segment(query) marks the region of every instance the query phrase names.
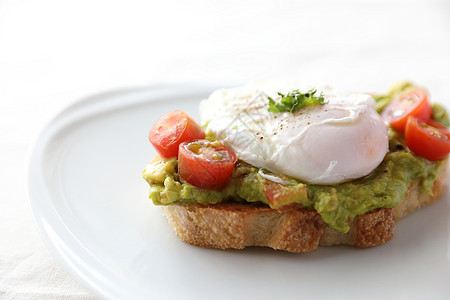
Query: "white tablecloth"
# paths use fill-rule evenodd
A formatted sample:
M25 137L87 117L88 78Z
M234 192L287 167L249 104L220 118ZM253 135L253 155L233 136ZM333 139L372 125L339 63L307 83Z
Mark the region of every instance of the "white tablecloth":
M449 104L450 62L450 1L245 1L241 0L223 1L140 1L136 0L120 1L90 0L68 1L45 0L39 1L1 0L0 8L0 299L92 299L95 294L74 278L46 249L34 225L25 190L25 158L33 137L51 115L75 99L104 90L161 83L211 81L218 82L242 82L263 78L299 78L311 83L329 84L345 90L362 91L385 90L393 82L400 79L410 79L429 88L433 99Z

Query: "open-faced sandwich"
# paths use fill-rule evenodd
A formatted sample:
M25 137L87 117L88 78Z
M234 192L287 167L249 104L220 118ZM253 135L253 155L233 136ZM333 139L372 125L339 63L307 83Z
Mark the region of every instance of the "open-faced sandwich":
M382 244L393 238L395 222L417 209L438 199L445 191L448 181L448 156L450 145L449 121L445 110L440 104L431 104L427 90L409 83L396 84L387 94L340 94L328 88L302 87L296 83L277 83L272 82L216 91L200 105L202 127L185 113L178 110L170 112L158 119L150 130L149 139L159 154L145 169L143 175L150 186L150 199L157 205L161 205L164 214L180 239L194 245L205 247L242 249L247 246L264 246L291 252L307 252L316 250L319 245L349 244L359 247L369 247Z

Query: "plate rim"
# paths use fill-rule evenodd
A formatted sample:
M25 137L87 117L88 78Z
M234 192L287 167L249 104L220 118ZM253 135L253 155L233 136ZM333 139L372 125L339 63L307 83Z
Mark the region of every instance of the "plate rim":
M57 125L58 121L63 120L84 107L91 107L97 103L111 98L139 92L147 93L150 97L144 100L127 103L122 107L128 107L141 103L165 101L154 97L161 93L173 98L176 94L189 95L193 93L208 95L220 86L215 83L192 84L182 83L180 84L163 84L111 90L98 93L72 101L57 111L45 122L40 127L29 148L26 159L26 177L25 188L34 223L46 247L59 262L81 283L92 292L99 296L111 299L122 299L126 297L141 298L142 294L130 294L129 289L112 284L107 280L103 280L92 274L98 271L97 267L101 267L101 274L109 270L94 257L72 233L61 218L54 206L50 205L52 201L46 190L44 181L39 175L41 170L40 161L45 152L46 142L56 133L73 123L73 119L65 125ZM66 239L71 239L71 246L76 246L79 250L75 252L65 243ZM81 256L87 257L97 264L87 264L84 260L80 260ZM56 126L61 126L54 132L50 132ZM104 107L99 107L98 111L103 112ZM153 293L147 296L158 296ZM52 224L47 222L50 217ZM115 275L112 271L108 275ZM119 99L119 103L124 101Z

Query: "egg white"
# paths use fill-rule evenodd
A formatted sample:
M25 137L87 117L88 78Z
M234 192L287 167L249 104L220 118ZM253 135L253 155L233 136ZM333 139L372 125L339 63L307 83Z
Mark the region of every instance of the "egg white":
M365 176L372 172L382 161L388 151L388 133L386 125L376 111L374 99L370 95L362 94L339 95L328 88L318 89L324 92L326 104L305 107L294 112L273 113L268 111L268 96L278 100L277 91L285 93L293 89L287 85L267 85L254 84L244 87L218 90L200 104L201 117L208 130L212 131L223 143L235 152L238 158L252 165L314 184L332 184ZM311 87L296 87L302 91L306 91Z

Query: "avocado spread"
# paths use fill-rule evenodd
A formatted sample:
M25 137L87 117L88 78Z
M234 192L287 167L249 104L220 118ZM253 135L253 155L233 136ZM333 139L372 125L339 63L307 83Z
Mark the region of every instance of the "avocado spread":
M205 190L189 184L179 177L177 173L177 158L161 159L149 164L144 171L143 177L150 185L150 193L149 197L155 205L168 205L178 203L216 204L224 201L251 202L259 203L281 211L292 206L315 209L321 216L326 224L335 230L346 233L349 229L349 225L355 217L378 208L390 208L395 206L404 198L411 183L415 180L419 180L423 192L432 193L432 186L442 166L446 163L448 159L432 162L413 154L407 149L402 134L390 129L389 134L389 151L384 160L370 175L362 178L334 185L318 185L303 183L297 180L252 166L239 160L236 164L229 182L222 190ZM409 82L395 86L387 95L374 95L379 112L395 97L401 93L409 90L413 87ZM433 118L444 125L448 125L448 116L443 107L439 105L433 105Z

